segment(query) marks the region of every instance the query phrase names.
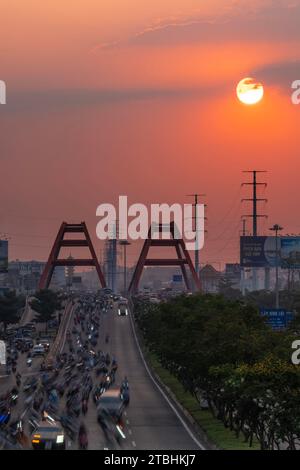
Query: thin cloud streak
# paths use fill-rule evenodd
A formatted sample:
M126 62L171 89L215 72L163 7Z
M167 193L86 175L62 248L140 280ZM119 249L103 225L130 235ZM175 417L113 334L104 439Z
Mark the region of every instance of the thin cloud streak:
M154 88L97 90L79 89L69 90L71 89L48 90L36 92L33 91L11 92L6 108L6 112L31 112L42 111L49 112L57 109L95 105L96 106L130 101L167 99L206 98L226 93L226 84L222 83L222 86L204 86L196 88ZM232 84L228 84L228 89L231 85Z
M164 20L160 18L156 20L149 26L126 38L106 42L96 45L91 49L91 53L107 51L122 47L138 46L142 45L155 47L170 46L194 43L219 42L238 40L242 41L251 40L267 39L274 40L300 39L300 2L298 0L291 2L262 2L256 3L242 2L238 10L235 2L219 14L210 17L210 18L195 14L187 17L173 16Z

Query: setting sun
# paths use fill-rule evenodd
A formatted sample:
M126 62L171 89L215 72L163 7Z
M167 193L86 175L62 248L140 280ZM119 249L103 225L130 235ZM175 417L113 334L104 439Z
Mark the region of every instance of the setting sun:
M245 78L238 83L236 91L238 99L243 103L247 105L252 105L257 103L262 100L264 93L264 89L262 84L257 82L252 78Z

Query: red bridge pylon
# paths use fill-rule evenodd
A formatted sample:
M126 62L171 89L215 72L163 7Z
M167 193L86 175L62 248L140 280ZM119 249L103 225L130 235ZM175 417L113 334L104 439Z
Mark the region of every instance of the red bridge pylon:
M82 222L78 224L70 224L63 222L58 232L57 236L45 267L39 282L39 289L44 289L49 287L54 270L56 266L91 266L95 267L99 278L100 284L103 288L107 286L93 247L86 224ZM88 259L58 259L61 247L88 247L92 257ZM64 239L65 233L83 233L86 239Z
M178 239L175 238L175 223L171 221L169 231L172 237L169 239L155 239L151 238L151 227L149 228L148 237L145 241L139 258L131 281L129 287L128 291L131 295L137 292L143 269L146 266L180 266L185 284L187 289L191 290L186 268L188 266L193 279L196 290L201 290L201 285L188 251L182 238ZM171 259L162 258L152 259L147 258L150 247L175 247L177 258ZM159 234L165 232L163 224L158 224L157 226Z

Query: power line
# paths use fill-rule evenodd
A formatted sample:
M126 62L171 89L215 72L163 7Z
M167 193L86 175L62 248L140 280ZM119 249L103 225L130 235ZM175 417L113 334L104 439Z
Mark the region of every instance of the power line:
M195 270L198 277L199 275L199 265L200 267L199 260L198 237L198 231L199 233L198 226L198 214L197 210L198 204L198 197L203 197L206 195L204 194L200 194L194 193L196 194L190 194L186 196L189 197L193 197L194 199L194 205L193 203L194 210L194 214L193 218L194 222L194 230L196 234L195 239Z
M228 210L224 213L226 214L216 223L211 225L214 227L214 226L218 226L218 227L226 220L233 209L235 209L236 209L236 206L238 203L239 196L241 192L241 186L239 186L239 188L230 205ZM235 210L234 214L237 211ZM237 207L239 208L238 205Z
M3 230L3 235L5 236L9 235L8 236L20 237L25 238L39 238L52 239L52 237L50 236L45 235L27 234L14 233L7 231Z

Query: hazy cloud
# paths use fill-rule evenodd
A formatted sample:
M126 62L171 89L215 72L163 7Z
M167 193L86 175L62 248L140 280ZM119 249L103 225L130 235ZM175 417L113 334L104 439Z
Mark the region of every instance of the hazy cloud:
M221 87L217 86L204 86L196 88L187 87L177 88L168 87L164 88L155 88L109 89L96 90L80 89L68 89L48 90L36 92L34 91L10 92L8 102L5 108L5 114L8 112L26 112L26 113L45 110L48 113L57 109L86 106L111 104L126 101L150 100L161 99L200 98L215 96L224 92L224 82Z
M234 2L219 14L209 18L195 15L188 17L172 17L164 20L160 18L153 22L153 24L128 38L100 44L94 47L92 51L103 50L108 50L123 46L171 46L194 43L238 41L274 40L283 41L300 39L300 4L299 0L289 1L274 0L270 1L251 2L247 1Z
M296 80L300 79L300 59L293 61L285 61L274 63L264 65L252 71L251 74L255 76L259 80L263 81L264 83L276 86L288 91L290 94L291 83Z

